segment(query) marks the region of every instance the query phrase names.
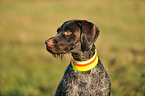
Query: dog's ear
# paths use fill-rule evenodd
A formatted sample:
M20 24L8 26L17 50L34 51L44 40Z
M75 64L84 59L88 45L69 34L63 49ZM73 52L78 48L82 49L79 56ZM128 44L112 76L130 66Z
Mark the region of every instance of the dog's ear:
M81 20L83 21L78 21L78 25L80 26L81 31L80 35L81 45L82 50L85 51L89 50L96 40L99 35L99 31L100 32L97 26L93 24L92 23L85 20Z

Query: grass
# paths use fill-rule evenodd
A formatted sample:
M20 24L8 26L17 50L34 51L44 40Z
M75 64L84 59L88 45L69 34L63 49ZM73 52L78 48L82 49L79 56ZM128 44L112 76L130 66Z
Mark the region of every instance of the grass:
M24 0L19 1L17 0L1 0L0 3L0 96L53 96L55 92L57 86L63 75L71 56L69 55L65 56L62 60L53 58L45 49L44 41L52 36L56 35L56 30L64 21L72 19L85 19L95 23L100 29L101 33L96 43L99 55L105 67L110 74L112 83L112 96L143 96L145 93L145 64L144 60L145 54L145 13L145 0L124 0L126 1L118 0L99 0L101 1L91 0L93 1L87 0L84 1L80 0L55 0L51 1L41 0Z

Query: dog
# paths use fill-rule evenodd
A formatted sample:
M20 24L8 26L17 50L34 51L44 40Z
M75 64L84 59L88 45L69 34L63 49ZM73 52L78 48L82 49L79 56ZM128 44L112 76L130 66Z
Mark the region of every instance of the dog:
M64 54L71 53L72 55L70 62L58 87L56 91L55 96L110 96L111 92L111 81L109 76L107 72L101 62L99 57L98 56L96 48L94 44L98 37L100 32L97 26L90 22L86 20L71 20L64 22L57 30L57 35L45 41L47 51L51 53L52 55L56 57L58 56L63 57Z

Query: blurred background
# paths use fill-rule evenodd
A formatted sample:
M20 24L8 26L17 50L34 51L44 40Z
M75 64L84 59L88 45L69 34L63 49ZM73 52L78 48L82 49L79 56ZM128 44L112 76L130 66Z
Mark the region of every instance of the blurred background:
M44 41L51 37L55 35L58 27L65 21L73 19L84 19L94 23L98 26L101 32L96 44L98 52L103 64L108 71L110 75L112 83L112 96L145 96L145 30L145 0L0 0L0 96L53 96L57 87L57 86L62 78L64 72L70 61L71 55L65 55L62 61L60 58L55 58L50 54L46 51Z

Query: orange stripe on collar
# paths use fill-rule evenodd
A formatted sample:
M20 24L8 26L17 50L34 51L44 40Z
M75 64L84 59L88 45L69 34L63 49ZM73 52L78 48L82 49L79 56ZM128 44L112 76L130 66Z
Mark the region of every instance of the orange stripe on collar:
M80 71L87 71L93 69L98 63L98 58L97 53L95 48L95 54L92 56L94 57L92 57L88 60L84 61L80 61L74 60L73 56L71 59L71 64L75 70Z

